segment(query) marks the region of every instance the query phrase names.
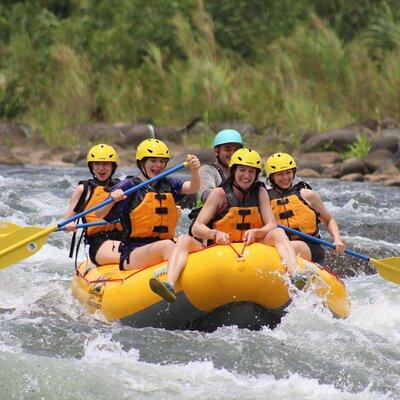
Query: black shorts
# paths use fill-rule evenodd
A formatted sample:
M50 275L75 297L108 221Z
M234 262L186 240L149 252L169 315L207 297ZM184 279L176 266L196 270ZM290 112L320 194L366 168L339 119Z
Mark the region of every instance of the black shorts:
M122 236L119 232L117 233L107 232L106 234L96 235L94 237L90 237L85 239L85 243L89 245L89 257L92 263L96 265L96 266L100 265L96 262L96 256L99 249L103 244L105 242L110 240L115 241L120 241L122 240Z
M306 243L309 247L311 252L311 261L315 262L321 265L323 265L325 260L325 252L322 246L314 242L306 240L299 239Z
M126 242L121 242L120 247L119 245L120 259L119 266L120 270L124 270L124 263L126 260L129 264L131 252L138 248L148 244L153 243L161 239L156 238L145 238L139 239L139 238L134 240L130 240Z

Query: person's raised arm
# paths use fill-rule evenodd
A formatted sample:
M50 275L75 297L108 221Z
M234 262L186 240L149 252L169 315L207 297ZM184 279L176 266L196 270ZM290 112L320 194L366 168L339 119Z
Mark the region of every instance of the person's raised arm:
M200 188L200 178L199 174L200 162L198 158L194 155L189 154L186 159L187 164L188 163L187 167L189 168L191 177L190 181L187 181L183 183L181 191L181 194L186 194L197 193L197 192Z

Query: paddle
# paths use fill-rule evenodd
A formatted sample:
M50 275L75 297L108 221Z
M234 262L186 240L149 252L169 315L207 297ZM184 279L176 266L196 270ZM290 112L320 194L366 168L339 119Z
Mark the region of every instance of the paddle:
M23 227L9 234L0 240L0 269L18 262L36 253L43 245L47 241L47 237L52 233L72 222L113 202L113 200L110 196L109 198L89 209L75 215L55 225L46 228L36 227ZM124 194L128 195L137 191L144 187L157 181L185 167L187 163L181 163L174 167L125 191Z
M0 239L5 236L21 228L20 227L20 226L10 222L0 222Z
M400 284L400 257L393 257L382 259L375 259L365 255L356 252L346 248L345 253L347 254L365 261L371 262L376 268L381 277L391 282L395 283ZM331 248L335 249L336 247L334 244L326 241L301 232L291 228L278 224L278 226L288 232Z
M19 229L22 229L22 227L15 224L10 223L6 222L7 223L0 223L0 239L1 239L11 233ZM99 226L108 225L113 223L117 223L119 221L111 222L110 222L103 220L99 221L98 221L87 223L77 224L75 229L82 229L95 226ZM56 230L58 231L63 231L66 229L65 226L63 227ZM11 225L11 226L3 228L3 225L7 225Z

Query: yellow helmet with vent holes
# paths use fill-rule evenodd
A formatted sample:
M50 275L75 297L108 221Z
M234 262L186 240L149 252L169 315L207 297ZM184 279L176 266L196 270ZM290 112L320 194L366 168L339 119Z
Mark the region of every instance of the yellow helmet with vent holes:
M280 172L292 169L297 169L296 162L292 156L286 153L275 153L268 158L266 162L266 171L267 177L276 172Z
M137 148L136 155L136 161L140 161L147 157L159 157L168 159L170 158L169 149L165 143L158 139L146 139L139 144Z
M243 148L237 150L231 157L229 165L229 169L230 168L235 165L240 165L252 167L257 169L261 171L262 167L262 161L260 156L258 152L252 149L247 148Z
M91 162L113 162L118 165L118 155L116 151L112 146L105 144L99 144L94 146L88 151L87 158L87 165Z

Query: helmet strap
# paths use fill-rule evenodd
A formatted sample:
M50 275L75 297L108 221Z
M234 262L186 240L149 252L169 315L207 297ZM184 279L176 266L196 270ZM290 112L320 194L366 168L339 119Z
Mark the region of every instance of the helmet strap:
M146 158L144 158L140 160L137 160L137 166L140 171L145 178L148 179L150 178L146 172L144 165Z
M113 166L112 167L111 175L110 176L107 180L107 182L111 180L112 177L115 173L117 168L117 164L116 162L112 162ZM93 171L92 162L88 162L88 165L87 163L90 173L92 174L93 178L97 180Z

